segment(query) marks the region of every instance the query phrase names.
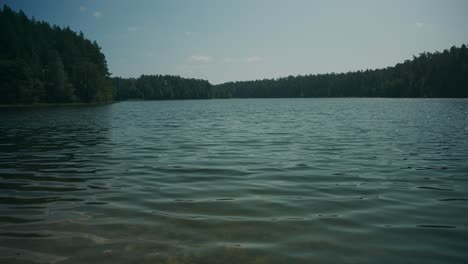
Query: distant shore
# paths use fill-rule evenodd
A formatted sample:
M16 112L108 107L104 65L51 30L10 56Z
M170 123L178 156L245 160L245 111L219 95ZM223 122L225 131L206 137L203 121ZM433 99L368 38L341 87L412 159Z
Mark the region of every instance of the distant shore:
M123 102L154 101L168 101L191 100L201 100L199 99L150 99L146 100L142 99L128 99L119 101L86 103L46 103L24 104L0 104L0 108L23 108L46 107L58 107L81 106L94 106L105 105ZM222 98L200 99L203 100L207 100L220 99L224 100L229 99L337 99L350 98L355 99L364 98L371 99L369 98L378 99L435 99L468 99L468 98L464 97L457 98L457 97L408 97L353 97L348 97L278 97L272 98L266 97L262 97L254 98L256 97L242 98Z
M112 101L108 102L102 102L96 103L98 102L90 103L44 103L24 104L0 104L0 108L23 108L44 107L52 107L73 106L91 106L104 105L109 104L118 103L118 101Z

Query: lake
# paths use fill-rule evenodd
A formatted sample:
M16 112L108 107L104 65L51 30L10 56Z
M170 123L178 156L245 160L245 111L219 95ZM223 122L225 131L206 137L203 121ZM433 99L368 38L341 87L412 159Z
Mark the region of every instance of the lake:
M339 99L250 99L124 102L99 106L84 106L0 109L0 263L6 263L365 263L468 263L468 100L442 99Z

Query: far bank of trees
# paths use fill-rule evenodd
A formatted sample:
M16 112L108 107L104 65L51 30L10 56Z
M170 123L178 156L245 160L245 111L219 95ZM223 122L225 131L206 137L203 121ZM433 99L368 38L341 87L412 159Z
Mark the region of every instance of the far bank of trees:
M232 98L323 97L439 97L468 98L468 48L464 45L448 49L441 52L423 53L395 66L379 69L342 73L290 76L284 78L231 82L213 86L207 80L191 79L167 75L143 75L138 78L111 78L105 57L98 44L85 38L82 33L76 33L67 27L62 28L28 18L22 11L16 12L5 5L0 11L0 104L64 103L79 102L87 103L134 99L151 100Z
M177 76L143 75L138 78L113 78L113 83L116 90L116 100L136 99L151 100L229 98L275 98L316 97L397 97L430 98L441 97L468 98L468 50L465 44L460 47L453 47L442 52L428 53L423 53L395 66L382 69L359 71L354 72L291 76L282 78L231 82L218 85L212 85L206 81L194 79L185 79Z
M223 91L231 97L242 98L308 97L433 97L445 97L464 98L468 97L468 49L464 44L460 47L453 47L442 52L428 53L423 53L395 66L382 69L353 72L298 76L291 76L283 78L249 81L231 82L218 85L214 88Z
M122 78L118 77L112 78L113 83L116 92L115 96L115 100L139 99L144 100L160 100L183 99L201 99L222 98L226 98L229 96L221 91L223 89L216 89L206 80L182 78L178 76L164 75L143 75L138 78Z
M106 60L97 43L86 39L82 33L77 33L68 28L62 28L28 18L22 11L16 12L5 5L0 11L0 104L60 103L75 102L101 102L113 100L113 88L109 76Z

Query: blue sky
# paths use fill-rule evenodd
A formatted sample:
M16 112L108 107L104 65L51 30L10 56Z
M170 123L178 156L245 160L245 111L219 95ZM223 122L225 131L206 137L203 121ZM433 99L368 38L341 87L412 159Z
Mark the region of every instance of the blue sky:
M422 52L440 50L468 42L468 0L395 0L389 1L366 0L344 1L332 0L323 1L305 0L197 0L137 1L105 0L88 1L30 0L0 0L1 5L6 4L16 10L22 9L28 16L62 26L68 26L76 31L82 31L87 38L97 41L102 48L113 76L137 77L141 74L169 74L206 79L215 84L227 81L259 79L311 73L341 72L392 66Z

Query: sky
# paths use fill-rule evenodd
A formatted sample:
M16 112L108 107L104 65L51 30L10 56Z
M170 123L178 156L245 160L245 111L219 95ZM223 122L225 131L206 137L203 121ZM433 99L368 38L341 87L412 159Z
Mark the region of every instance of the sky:
M382 68L391 66L424 52L441 51L455 45L468 44L468 1L462 0L341 0L235 0L144 0L132 1L114 0L74 1L52 0L0 0L0 4L6 4L15 10L23 10L28 16L77 31L82 31L86 38L97 41L106 57L112 76L137 77L143 74L168 74L209 80L213 85L229 81L273 78L294 75L314 74Z

